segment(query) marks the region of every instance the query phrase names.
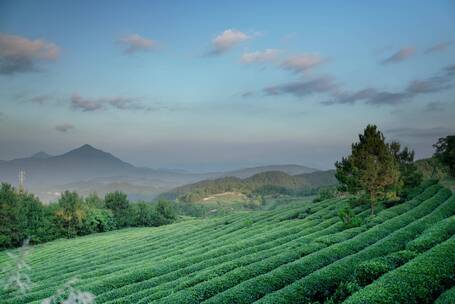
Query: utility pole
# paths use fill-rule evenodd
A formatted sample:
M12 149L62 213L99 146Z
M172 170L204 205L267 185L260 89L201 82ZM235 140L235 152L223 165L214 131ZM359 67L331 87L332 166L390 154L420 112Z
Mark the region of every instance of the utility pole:
M25 171L21 170L19 172L19 191L21 192L25 192Z

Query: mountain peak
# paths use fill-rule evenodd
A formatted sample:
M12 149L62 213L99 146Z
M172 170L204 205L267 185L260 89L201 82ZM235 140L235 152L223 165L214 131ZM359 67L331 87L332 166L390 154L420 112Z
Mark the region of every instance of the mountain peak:
M83 157L94 156L110 156L110 154L101 150L97 149L89 144L85 144L64 154L65 155L70 155Z
M77 150L98 150L92 146L88 144L85 144L76 149Z
M53 156L45 152L41 151L40 151L36 153L31 156L31 158L36 159L47 159Z

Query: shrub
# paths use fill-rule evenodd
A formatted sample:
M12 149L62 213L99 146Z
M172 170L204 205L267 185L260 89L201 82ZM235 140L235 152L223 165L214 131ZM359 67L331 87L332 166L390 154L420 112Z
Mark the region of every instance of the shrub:
M455 303L455 286L441 294L434 303L435 304L451 304Z
M350 228L357 227L361 225L361 219L357 216L356 216L354 212L351 208L347 207L343 208L338 211L338 215L341 220L343 224L346 228Z
M452 236L455 232L455 216L452 216L437 223L423 232L418 238L408 243L406 247L407 249L419 252L423 252L431 248L435 245L447 239Z
M360 263L355 269L354 276L356 280L360 286L365 286L371 283L382 275L404 264L415 257L416 253L409 251L402 251L396 252L384 257L380 257L376 258Z
M443 291L448 287L455 283L455 236L447 241L434 247L403 266L386 274L378 280L355 294L345 302L346 304L365 303L430 303Z

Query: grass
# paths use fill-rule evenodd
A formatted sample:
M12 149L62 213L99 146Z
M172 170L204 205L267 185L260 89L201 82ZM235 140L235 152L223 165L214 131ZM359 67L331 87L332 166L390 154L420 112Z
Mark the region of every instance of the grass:
M25 295L13 290L0 290L1 303L39 303L56 292L66 281L78 276L77 290L94 293L97 303L309 303L317 301L331 303L391 303L429 303L438 298L440 303L448 303L453 299L455 280L455 240L454 233L455 198L450 191L439 185L427 183L421 186L409 201L381 211L374 218L370 218L367 206L358 206L353 210L365 222L359 227L346 229L339 220L336 212L347 204L347 199L335 199L314 203L307 200L295 201L283 207L267 211L252 211L205 219L189 219L175 224L153 228L132 228L82 237L70 240L59 240L35 246L26 258L31 270L27 273L32 283L32 289ZM333 295L339 293L340 287L360 277L360 287L335 301ZM9 264L7 252L0 252L0 269ZM0 273L0 277L6 274L6 270ZM384 300L378 294L384 295Z

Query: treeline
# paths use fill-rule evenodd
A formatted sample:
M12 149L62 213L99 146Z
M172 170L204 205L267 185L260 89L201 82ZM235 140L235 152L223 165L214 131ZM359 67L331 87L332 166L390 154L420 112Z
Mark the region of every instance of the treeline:
M197 202L208 196L226 192L240 192L246 195L290 195L294 196L309 195L317 193L318 188L336 185L337 181L333 170L321 171L293 176L281 171L271 171L259 173L247 178L243 179L235 177L225 177L217 179L201 181L193 184L182 186L162 195L163 198L175 200L182 202Z
M119 192L108 193L103 199L93 193L84 199L75 192L65 191L56 203L45 205L33 194L17 190L9 184L3 183L0 187L0 249L20 246L25 239L29 239L31 244L37 244L61 238L68 238L100 232L104 232L127 227L150 226L158 226L171 223L177 219L176 212L173 203L163 200L153 204L141 202L130 204L125 193Z

